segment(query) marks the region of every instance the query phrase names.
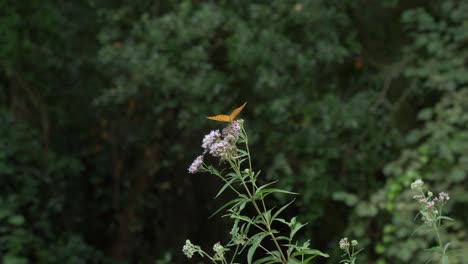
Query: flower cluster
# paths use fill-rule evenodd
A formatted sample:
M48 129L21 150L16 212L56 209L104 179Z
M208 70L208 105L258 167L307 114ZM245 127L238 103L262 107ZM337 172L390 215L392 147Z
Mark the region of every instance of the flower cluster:
M350 242L349 242L347 237L343 238L339 241L339 247L343 250L348 250L350 246ZM351 242L351 246L355 247L355 246L359 245L358 244L357 240L352 240Z
M197 157L193 162L188 169L189 173L194 173L200 170L203 164L203 155L208 153L215 157L226 159L230 158L235 157L237 151L236 144L239 138L241 131L241 121L235 121L231 123L220 132L220 130L212 130L211 132L204 136L202 143L202 148L204 149L203 154Z
M239 245L244 245L246 243L247 239L246 235L237 233L235 235L234 233L233 240L234 244Z
M225 249L219 242L213 246L213 250L215 253L213 259L217 260L221 260L224 259L224 252L226 251L226 247Z
M215 141L216 142L221 136L221 132L220 134L219 130L213 130L203 138L202 145L203 150L204 148L204 153L208 152Z
M420 179L417 180L412 183L411 184L411 189L417 191L422 191L422 187L424 184L424 182Z
M434 198L435 203L436 202L443 203L445 204L449 199L450 201L450 198L448 194L449 193L444 192L440 192L442 193L439 193L438 197Z
M344 237L346 238L342 238L339 242L339 247L343 250L347 250L349 248L350 244L348 240L348 238Z
M339 246L345 253L342 255L347 258L342 260L341 259L340 263L349 264L355 264L357 259L357 255L363 250L356 250L355 248L358 244L357 240L352 240L350 243L347 237L344 238L342 238L339 242Z
M203 163L203 155L200 155L193 161L188 170L189 172L189 173L193 174L198 171L201 167Z
M182 250L185 256L186 254L187 258L192 258L194 254L195 253L200 251L200 247L195 245L191 243L191 241L187 239L185 245L184 245Z
M237 120L233 122L221 131L224 138L228 141L232 143L236 142L239 136L241 129L240 121L237 121Z
M423 188L424 182L419 179L411 184L411 189L417 193L412 197L420 203L421 207L420 213L425 224L430 225L430 226L435 223L442 210L442 208L445 204L450 198L446 192L442 192L438 194L435 198L433 193L429 191L430 192L425 193Z
M218 157L224 159L231 157L236 153L236 147L235 145L239 137L239 134L241 130L241 126L240 121L234 121L224 128L221 133L217 130L214 130L204 137L202 146L204 149L204 153L208 152L215 157Z

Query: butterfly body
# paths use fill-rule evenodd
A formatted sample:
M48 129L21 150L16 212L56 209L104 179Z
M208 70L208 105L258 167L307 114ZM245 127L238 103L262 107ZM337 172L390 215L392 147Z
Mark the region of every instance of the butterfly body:
M247 103L246 101L243 105L235 109L228 115L219 115L211 116L207 117L208 119L221 122L226 122L230 123L234 121L235 119L245 106Z

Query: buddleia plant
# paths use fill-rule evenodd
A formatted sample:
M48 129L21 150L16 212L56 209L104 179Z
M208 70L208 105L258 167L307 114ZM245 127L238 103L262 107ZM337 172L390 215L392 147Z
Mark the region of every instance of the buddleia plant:
M294 193L274 187L275 182L269 182L263 185L259 185L260 172L252 168L251 156L248 136L244 128L244 120L231 121L223 130L213 130L204 137L202 143L203 153L194 160L188 170L190 174L206 172L219 178L224 184L216 195L218 198L224 191L230 191L234 193L234 198L223 205L215 213L224 212L223 216L228 217L232 220L232 227L230 233L230 240L224 243L218 242L213 247L213 253L209 254L191 241L187 239L182 251L190 259L196 254L208 259L213 263L247 263L264 264L281 263L285 264L308 263L317 256L328 257L328 255L316 249L311 249L309 241L300 242L294 239L297 233L305 224L298 222L296 218L286 219L282 218L282 212L291 205L293 201L281 207L267 207L266 199L275 194L296 195ZM205 161L207 154L220 160L215 165L209 164ZM282 225L286 227L281 230L290 230L284 234L276 229ZM256 213L251 215L247 211ZM222 165L223 169L219 169Z

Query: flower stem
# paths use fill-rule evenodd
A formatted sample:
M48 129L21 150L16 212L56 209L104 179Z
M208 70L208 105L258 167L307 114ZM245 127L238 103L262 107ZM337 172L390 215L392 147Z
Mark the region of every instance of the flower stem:
M257 187L255 183L255 180L253 172L252 167L251 157L248 144L248 138L244 128L241 125L242 132L241 134L245 144L247 155L248 162L249 166L250 180L252 184L252 193L243 179L240 172L240 168L237 163L235 164L230 161L229 162L231 166L239 177L241 182L244 187L251 202L258 214L260 215L264 225L266 228L268 233L272 239L279 253L280 253L281 261L285 264L288 262L274 234L273 234L270 222L264 217L264 213L268 211L267 210L263 198L259 200L261 200L264 212L262 213L255 200L255 197L251 194L255 192Z

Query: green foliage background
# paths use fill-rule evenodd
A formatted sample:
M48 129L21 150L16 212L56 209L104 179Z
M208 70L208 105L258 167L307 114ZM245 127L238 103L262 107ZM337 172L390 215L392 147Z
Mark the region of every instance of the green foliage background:
M467 248L467 226L468 118L467 59L468 3L464 1L369 1L365 0L237 1L106 0L102 1L20 1L2 0L0 22L0 253L3 263L156 263L185 263L179 250L187 237L208 248L228 235L224 221L219 219L206 220L227 197L212 200L220 183L204 175L188 175L187 167L199 152L203 135L221 125L204 119L207 115L226 113L247 100L248 104L242 114L251 139L254 167L262 169L268 180L279 179L282 187L301 193L289 215L299 215L300 221L309 223L303 236L311 240L312 246L333 256L322 263L336 263L340 255L337 242L342 235L358 239L365 250L360 255L362 263L422 263L430 256L423 249L435 245L430 235L415 231L419 224L413 220L418 211L407 191L410 181L422 177L434 190L450 192L449 214L458 221L447 230L447 236L457 248ZM276 197L273 203L284 203L283 197Z

